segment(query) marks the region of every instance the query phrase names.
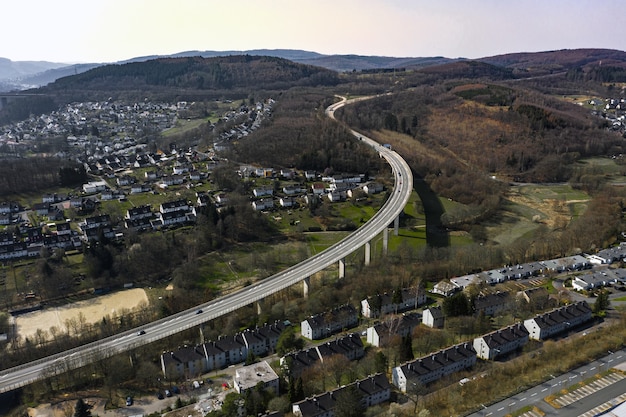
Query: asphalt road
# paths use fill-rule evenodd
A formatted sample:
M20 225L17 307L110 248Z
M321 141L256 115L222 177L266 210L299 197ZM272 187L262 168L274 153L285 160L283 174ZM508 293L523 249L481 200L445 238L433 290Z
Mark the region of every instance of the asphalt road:
M471 414L470 417L503 417L510 413L530 405L535 405L544 412L545 416L576 417L626 392L626 379L606 387L576 402L559 409L554 408L544 401L544 398L566 387L571 386L600 372L605 371L622 362L626 361L626 350L620 350L609 354L599 360L595 361L552 379L497 403L491 405L476 413Z
M352 253L386 229L403 210L409 199L413 188L413 180L411 171L407 163L395 152L362 135L355 131L351 131L357 138L370 146L389 163L394 174L395 186L390 196L379 211L367 222L356 231L317 255L270 277L264 279L238 291L138 328L125 332L58 354L3 371L0 375L0 394L29 384L49 376L62 373L88 364L115 354L133 349L139 346L165 338L176 333L227 314L293 285L339 261ZM344 100L327 108L325 113L334 120L334 111L349 102Z

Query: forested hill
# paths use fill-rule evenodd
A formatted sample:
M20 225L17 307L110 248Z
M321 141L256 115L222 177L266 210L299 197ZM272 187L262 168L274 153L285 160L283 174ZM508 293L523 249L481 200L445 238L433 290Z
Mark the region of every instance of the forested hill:
M516 76L520 77L529 76L534 76L551 73L564 72L576 69L587 71L596 67L611 67L626 68L626 52L618 50L591 48L585 49L571 49L551 51L527 53L514 53L482 58L477 61L483 62L512 70Z
M196 57L164 58L141 62L107 65L72 76L62 78L42 89L46 92L66 91L67 89L100 91L105 90L112 91L135 90L139 88L156 89L160 90L168 88L202 90L215 90L252 88L257 89L282 89L294 86L311 86L334 85L338 82L338 76L334 71L312 66L299 64L277 57L240 55L223 57L207 58Z

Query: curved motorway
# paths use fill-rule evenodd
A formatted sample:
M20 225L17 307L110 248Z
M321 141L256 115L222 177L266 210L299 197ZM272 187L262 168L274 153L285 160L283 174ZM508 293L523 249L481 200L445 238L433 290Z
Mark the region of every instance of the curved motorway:
M409 166L397 153L352 130L352 134L379 153L390 165L394 175L395 184L391 195L381 208L372 218L356 231L317 255L272 276L266 278L240 290L187 310L131 330L45 358L2 371L0 378L0 393L16 389L52 375L74 369L105 358L169 336L176 333L222 316L293 285L343 259L374 238L391 224L403 210L412 192L413 180ZM334 119L334 111L353 100L343 100L326 108L326 115Z

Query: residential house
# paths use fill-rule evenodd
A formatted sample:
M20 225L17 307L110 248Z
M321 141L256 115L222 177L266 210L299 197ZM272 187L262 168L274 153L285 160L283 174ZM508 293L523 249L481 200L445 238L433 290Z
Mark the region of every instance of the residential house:
M188 379L200 376L207 371L207 355L204 345L198 345L194 346L186 346L175 351L163 353L161 356L161 366L164 376L173 379L183 377Z
M295 198L291 197L281 197L279 200L280 206L284 208L294 207L296 205L296 201Z
M282 190L285 195L296 195L304 193L306 191L302 186L298 185L289 185L284 187L283 188Z
M392 383L403 392L407 392L407 388L413 382L424 384L428 384L448 375L474 366L477 357L472 345L466 342L451 347L414 360L393 368L392 373Z
M514 307L514 301L509 292L498 292L477 297L474 301L474 310L476 314L484 313L487 316L493 316L507 309Z
M183 209L175 211L171 211L161 212L156 213L156 218L161 226L171 226L194 221L192 213Z
M0 225L5 225L3 226L10 225L13 221L13 219L12 214L8 213L10 214L0 214Z
M162 203L159 208L159 212L161 213L176 212L181 210L186 212L190 212L190 207L187 201L183 199L172 201Z
M443 280L435 284L432 293L439 294L448 297L452 295L461 289L457 286L452 283L451 280Z
M517 300L528 304L532 306L532 310L542 310L549 306L550 302L550 295L548 291L545 287L534 287L521 291L519 291L516 296Z
M544 340L554 335L568 330L592 319L592 309L585 301L581 301L564 306L556 308L546 313L537 315L530 319L524 320L524 325L529 333L529 338L533 340Z
M27 257L29 253L28 250L28 245L25 241L12 244L8 245L0 245L0 260L18 259Z
M529 341L529 332L523 324L519 323L508 327L491 332L474 339L473 346L478 358L486 360L491 360L521 348Z
M215 195L215 200L217 204L222 205L226 204L229 200L226 194L224 193L217 193L219 194Z
M145 184L135 184L131 185L131 188L130 193L133 194L138 194L148 192L152 190L152 186L148 184L144 183Z
M345 191L332 191L327 194L327 196L329 201L332 202L341 202L346 200L347 199L347 195Z
M322 362L335 355L343 355L350 361L359 359L364 356L364 347L359 333L352 333L343 337L332 340L317 346L316 347Z
M285 179L291 179L295 178L296 174L296 172L292 169L281 169L280 172L280 176Z
M0 246L3 246L12 245L18 241L16 236L12 233L10 233L6 231L1 231L0 234Z
M37 203L33 204L32 209L40 216L47 216L50 211L51 207L50 203L45 202L47 203Z
M605 249L598 251L598 253L587 256L590 263L595 264L611 264L611 263L623 260L626 258L626 244L622 242L619 246Z
M313 180L317 178L317 176L316 172L311 170L307 170L306 172L305 170L305 177L307 181L309 181Z
M207 362L206 368L208 372L214 370L225 368L227 365L227 353L218 347L215 342L208 342L204 344L204 348L206 352Z
M315 195L320 195L325 193L326 189L324 184L322 183L315 183L311 185L311 187L312 193Z
M383 347L388 345L393 338L398 337L403 337L410 336L415 328L421 323L422 317L416 313L409 313L398 316L392 316L378 324L367 329L367 342L372 345L378 347Z
M341 392L349 387L355 387L361 396L362 405L366 408L389 401L391 396L391 387L387 378L384 374L376 374L364 379L322 394L297 402L292 405L292 412L295 417L334 417L334 411L337 402L341 397Z
M422 323L427 326L433 328L443 328L444 324L444 316L442 310L440 306L430 307L424 310L422 314Z
M267 178L272 178L274 175L274 169L272 168L256 168L255 173L256 177Z
M129 175L122 175L124 176L117 177L116 181L117 181L118 186L125 186L133 184L136 182L135 178Z
M84 232L90 229L97 229L102 227L111 226L111 220L109 214L105 214L96 216L88 217L82 222L78 224L79 228Z
M253 189L253 195L258 198L260 197L271 196L275 193L273 187L269 186L260 186L262 187L257 187Z
M595 271L597 272L587 273L583 275L574 277L572 281L572 286L574 290L581 291L586 291L598 288L617 283L618 281L615 277L607 275L607 272L601 271Z
M247 358L248 352L245 342L241 333L234 336L222 336L215 342L215 346L226 353L226 365L237 364L243 362Z
M317 349L315 347L290 353L280 358L280 366L287 370L290 376L295 379L301 376L304 370L321 362L321 358Z
M274 208L274 203L272 199L270 198L262 198L262 199L255 201L251 202L252 206L255 211L268 210Z
M384 188L382 184L376 182L372 182L363 186L363 191L367 194L376 194L382 192Z
M71 223L66 221L67 222L57 223L56 225L57 233L55 233L59 236L70 235L72 234L71 227Z
M133 207L128 209L125 218L131 220L146 218L152 218L154 214L151 210L150 205L140 205L142 206Z
M337 332L354 327L358 324L358 315L356 309L350 305L344 305L328 312L319 314L312 316L301 322L301 332L303 337L313 340L321 339L329 336Z
M92 181L85 184L83 184L83 192L86 194L92 194L103 191L107 188L108 188L106 182L102 180L103 181Z
M398 290L391 294L386 293L373 296L361 301L361 314L365 317L370 318L374 318L391 313L397 313L413 309L415 309L426 302L426 293L420 288L407 288Z

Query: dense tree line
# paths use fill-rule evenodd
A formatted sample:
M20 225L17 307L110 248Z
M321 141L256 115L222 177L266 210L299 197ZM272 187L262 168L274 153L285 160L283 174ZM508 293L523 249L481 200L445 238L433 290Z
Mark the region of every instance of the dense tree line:
M27 157L29 158L4 159L0 165L0 196L14 195L19 193L35 191L47 189L61 185L65 186L80 185L86 178L85 169L73 162L50 157Z

